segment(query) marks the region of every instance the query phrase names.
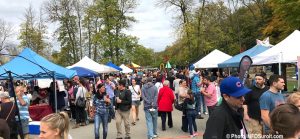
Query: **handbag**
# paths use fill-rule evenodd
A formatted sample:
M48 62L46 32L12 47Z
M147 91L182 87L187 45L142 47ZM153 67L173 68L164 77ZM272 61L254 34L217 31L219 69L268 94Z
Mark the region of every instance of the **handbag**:
M83 97L79 96L76 102L76 106L81 107L85 107L86 104L84 96L83 90L82 88Z
M141 95L140 94L136 92L133 86L132 87L134 91L137 95ZM140 101L143 101L142 97L140 97Z
M185 103L179 104L177 99L176 98L174 105L175 109L178 109L176 110L182 111L183 109L183 104Z
M184 103L180 104L179 103L178 98L179 100L178 95L179 94L175 94L176 96L175 102L174 105L175 109L180 110L178 111L183 111L184 107Z
M16 104L12 103L13 104L11 108L9 113L8 114L5 119L7 121L10 116L13 109L15 105ZM2 109L0 104L0 111L1 113L1 109Z

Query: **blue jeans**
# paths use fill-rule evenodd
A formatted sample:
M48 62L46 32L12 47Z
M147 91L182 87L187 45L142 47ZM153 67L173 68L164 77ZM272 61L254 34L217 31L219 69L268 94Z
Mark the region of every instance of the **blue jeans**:
M147 129L147 135L148 139L153 138L155 134L156 136L157 134L157 122L158 112L156 108L155 111L151 111L147 109L143 111L145 111L146 122L148 131Z
M203 113L207 112L206 111L206 106L204 101L204 97L202 93L201 95L200 91L199 93L196 93L194 94L196 103L196 110L198 114L201 113L201 106L202 104Z
M196 133L197 131L197 126L195 120L195 119L197 115L197 114L196 110L187 110L187 116L188 124L188 128L191 136L192 134L193 136L193 128Z
M102 122L103 132L103 139L106 139L108 130L108 113L104 114L95 114L94 123L94 127L95 139L99 139L100 138L99 131L100 125Z

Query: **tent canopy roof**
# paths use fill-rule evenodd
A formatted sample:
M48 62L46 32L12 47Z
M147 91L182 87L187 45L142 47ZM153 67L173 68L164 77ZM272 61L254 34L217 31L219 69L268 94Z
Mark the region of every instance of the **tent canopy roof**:
M219 63L221 63L228 59L232 57L232 56L229 55L216 49L214 50L210 53L204 57L194 64L195 68L217 68Z
M119 68L122 68L122 71L120 72L125 73L132 73L134 71L123 64L119 66L121 67Z
M248 50L236 55L229 59L219 64L218 65L219 68L232 67L238 67L241 59L242 59L243 56L247 55L251 57L252 57L263 52L264 52L264 51L269 49L269 47L261 45L257 45L255 46L250 49L248 49Z
M115 72L119 71L111 67L101 64L98 63L94 61L86 56L83 58L78 62L73 65L68 67L68 68L77 67L83 67L99 73L106 73Z
M90 70L86 68L80 67L74 67L69 69L74 70L76 71L78 76L81 77L93 77L97 76L97 73L94 71Z
M70 70L61 66L55 64L49 61L43 57L39 55L30 49L29 48L25 48L20 54L13 59L7 63L1 66L0 70L0 74L1 78L8 78L8 76L5 72L5 70L10 71L13 73L13 77L19 79L23 79L44 78L51 78L52 75L53 77L53 70L55 73L55 78L60 79L71 78L76 75L76 71Z
M121 68L114 64L110 61L109 61L106 65L110 67L115 68L117 70L122 71L122 68Z
M166 68L172 68L170 62L168 61L165 67Z
M297 62L297 56L300 56L300 31L296 30L295 31L283 40L271 48L253 57L253 64L256 65L260 65L278 63L292 63Z
M131 65L135 68L139 68L140 66L132 62L131 61Z

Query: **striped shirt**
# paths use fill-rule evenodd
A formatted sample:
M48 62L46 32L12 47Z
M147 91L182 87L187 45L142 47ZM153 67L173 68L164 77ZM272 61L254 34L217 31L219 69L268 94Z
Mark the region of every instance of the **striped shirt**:
M21 105L18 99L17 98L17 102L20 114L20 118L25 120L30 118L28 109L29 107L30 102L27 96L28 95L23 95L22 98L26 103L26 105L24 106Z

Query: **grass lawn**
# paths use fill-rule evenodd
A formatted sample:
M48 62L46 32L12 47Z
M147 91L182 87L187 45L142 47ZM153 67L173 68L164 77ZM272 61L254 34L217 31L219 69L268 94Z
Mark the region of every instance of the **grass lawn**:
M289 80L287 83L288 92L292 92L294 88L294 85L297 89L297 83L298 85L297 80L293 81L295 80Z

